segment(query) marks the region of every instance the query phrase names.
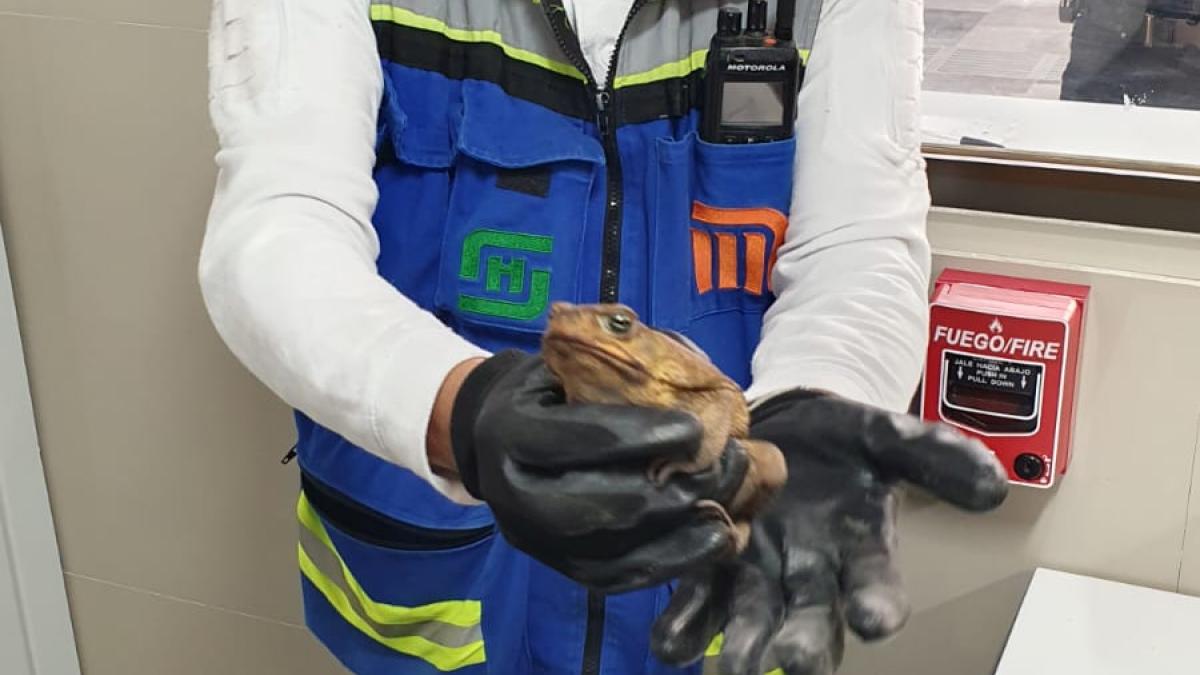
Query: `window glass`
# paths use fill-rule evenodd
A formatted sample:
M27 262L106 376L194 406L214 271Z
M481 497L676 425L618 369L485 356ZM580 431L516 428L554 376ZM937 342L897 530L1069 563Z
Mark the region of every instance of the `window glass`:
M1167 167L1200 167L1200 0L926 0L924 141L947 148L991 148L990 157L1004 156L999 147L1025 157L1038 154L1068 157L1086 163L1088 158Z

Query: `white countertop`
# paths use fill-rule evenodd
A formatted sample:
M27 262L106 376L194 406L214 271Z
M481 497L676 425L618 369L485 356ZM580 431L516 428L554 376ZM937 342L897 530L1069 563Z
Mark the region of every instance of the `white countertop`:
M1044 569L1037 569L1029 586L995 675L1200 675L1200 598Z

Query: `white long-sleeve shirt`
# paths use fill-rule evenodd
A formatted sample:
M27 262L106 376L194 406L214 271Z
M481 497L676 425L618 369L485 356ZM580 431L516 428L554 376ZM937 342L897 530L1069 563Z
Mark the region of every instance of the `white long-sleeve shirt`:
M372 176L376 120L383 78L368 14L369 0L215 0L210 33L210 110L220 142L219 175L199 265L200 284L214 325L235 355L285 402L370 452L421 475L450 499L470 501L460 484L433 475L426 456L425 437L433 401L445 375L457 362L486 353L457 335L384 281L375 270L380 244L370 221L378 195ZM751 400L799 386L823 389L897 411L906 408L919 375L926 335L929 252L924 230L929 199L919 147L918 106L921 65L921 0L826 0L799 103L794 188L790 224L772 276L777 299L765 317L762 341L753 359ZM631 0L575 0L570 14L592 68L603 72Z

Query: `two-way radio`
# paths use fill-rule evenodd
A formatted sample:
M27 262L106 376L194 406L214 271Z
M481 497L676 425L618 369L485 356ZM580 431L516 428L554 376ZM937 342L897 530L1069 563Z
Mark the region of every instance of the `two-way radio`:
M797 96L803 78L804 64L793 36L796 0L779 0L774 33L767 31L768 0L750 0L743 31L741 10L726 7L719 11L717 30L711 42L706 62L706 86L701 118L701 138L708 142L728 144L760 143L790 138L794 132Z

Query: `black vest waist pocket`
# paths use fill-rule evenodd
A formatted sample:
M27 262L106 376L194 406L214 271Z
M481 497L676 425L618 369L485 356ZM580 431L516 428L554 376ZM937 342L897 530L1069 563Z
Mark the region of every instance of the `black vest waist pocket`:
M301 472L301 483L304 493L312 507L330 524L354 539L383 548L415 551L452 549L467 546L483 540L494 533L494 525L462 530L447 530L426 528L396 520L367 507L317 480L306 472Z

